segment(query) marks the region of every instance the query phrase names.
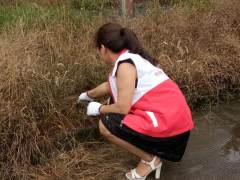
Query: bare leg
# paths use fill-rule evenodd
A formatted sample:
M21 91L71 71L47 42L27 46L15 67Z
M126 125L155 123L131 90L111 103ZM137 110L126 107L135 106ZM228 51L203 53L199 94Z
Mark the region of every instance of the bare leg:
M111 134L105 127L102 123L101 119L99 122L99 128L101 133L110 141L116 145L136 155L145 161L150 162L153 160L154 156L140 149L125 141ZM140 162L138 165L136 170L139 175L143 177L144 176L149 172L151 171L151 167L150 166L145 164L145 163ZM159 165L161 161L162 160L158 157L155 162L155 166ZM131 177L131 173L129 173L128 176Z

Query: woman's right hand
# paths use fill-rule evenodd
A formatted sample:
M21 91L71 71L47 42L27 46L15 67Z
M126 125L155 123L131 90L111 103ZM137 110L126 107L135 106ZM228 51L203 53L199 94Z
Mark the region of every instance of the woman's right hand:
M81 94L78 99L78 102L83 100L88 101L92 101L94 100L90 97L89 97L87 92L85 92Z
M110 89L108 83L109 82L105 82L98 86L96 88L86 92L82 93L79 97L77 101L78 102L83 101L81 100L89 101L93 101L93 97L94 98L105 96L110 94Z

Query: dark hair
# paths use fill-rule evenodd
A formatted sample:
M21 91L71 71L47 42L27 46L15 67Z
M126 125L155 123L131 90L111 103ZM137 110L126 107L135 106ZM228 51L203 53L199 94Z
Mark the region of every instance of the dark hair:
M136 35L131 29L127 28L123 28L121 25L112 23L108 23L99 28L100 29L96 32L95 39L95 43L96 47L100 49L102 44L113 52L115 53L119 53L125 48L129 49L130 53L138 54L155 66L157 65L158 61L150 56L147 51L145 51L138 39Z

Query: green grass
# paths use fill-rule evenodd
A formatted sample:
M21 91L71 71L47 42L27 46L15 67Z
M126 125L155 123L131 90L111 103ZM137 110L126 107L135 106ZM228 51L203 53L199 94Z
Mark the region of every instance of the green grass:
M89 24L93 23L95 17L98 17L99 13L95 12L106 6L110 7L108 5L109 0L99 1L101 0L73 0L67 5L57 6L39 6L36 4L25 3L15 6L0 6L0 33L4 32L5 33L10 31L10 29L15 27L20 24L26 29L30 29L36 27L43 30L47 28L50 24L54 24L56 22L68 23L72 23L76 26L80 27L85 24ZM116 12L113 10L110 14L112 15Z
M6 25L7 24L12 25L14 24L21 19L26 23L29 25L33 24L35 22L44 17L44 15L48 12L45 10L41 10L38 8L32 5L24 5L19 7L7 8L7 9L3 7L0 8L0 27L2 27Z
M71 0L67 6L54 6L42 7L35 4L31 4L25 2L16 6L0 6L0 28L6 26L6 25L10 26L14 26L18 22L21 20L24 24L25 27L30 28L37 24L39 26L48 24L57 19L59 20L62 18L68 18L69 21L76 22L76 14L78 15L85 12L85 17L85 22L91 21L92 17L91 15L91 11L98 11L102 9L110 6L110 0ZM189 5L195 6L196 4L207 3L211 2L211 0L164 0L163 2L174 4L178 4L183 2ZM145 5L149 8L149 7L157 5L152 1L147 1Z
M6 28L12 28L21 23L25 30L26 29L30 29L36 26L37 28L44 29L50 24L56 21L60 21L64 20L65 22L69 22L69 23L78 21L74 11L68 7L39 7L35 5L31 4L23 4L23 5L11 7L12 8L8 8L1 6L0 9L0 28L2 32L6 32Z

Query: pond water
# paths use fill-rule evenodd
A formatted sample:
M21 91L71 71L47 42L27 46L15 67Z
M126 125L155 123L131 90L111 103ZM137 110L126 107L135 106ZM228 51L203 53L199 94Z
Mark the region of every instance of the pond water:
M184 156L181 162L175 163L163 161L163 164L161 176L161 180L219 180L223 179L236 180L240 180L240 102L236 101L221 105L215 109L195 114L193 116L195 127L192 131L190 139ZM154 175L153 173L149 179L153 179Z

